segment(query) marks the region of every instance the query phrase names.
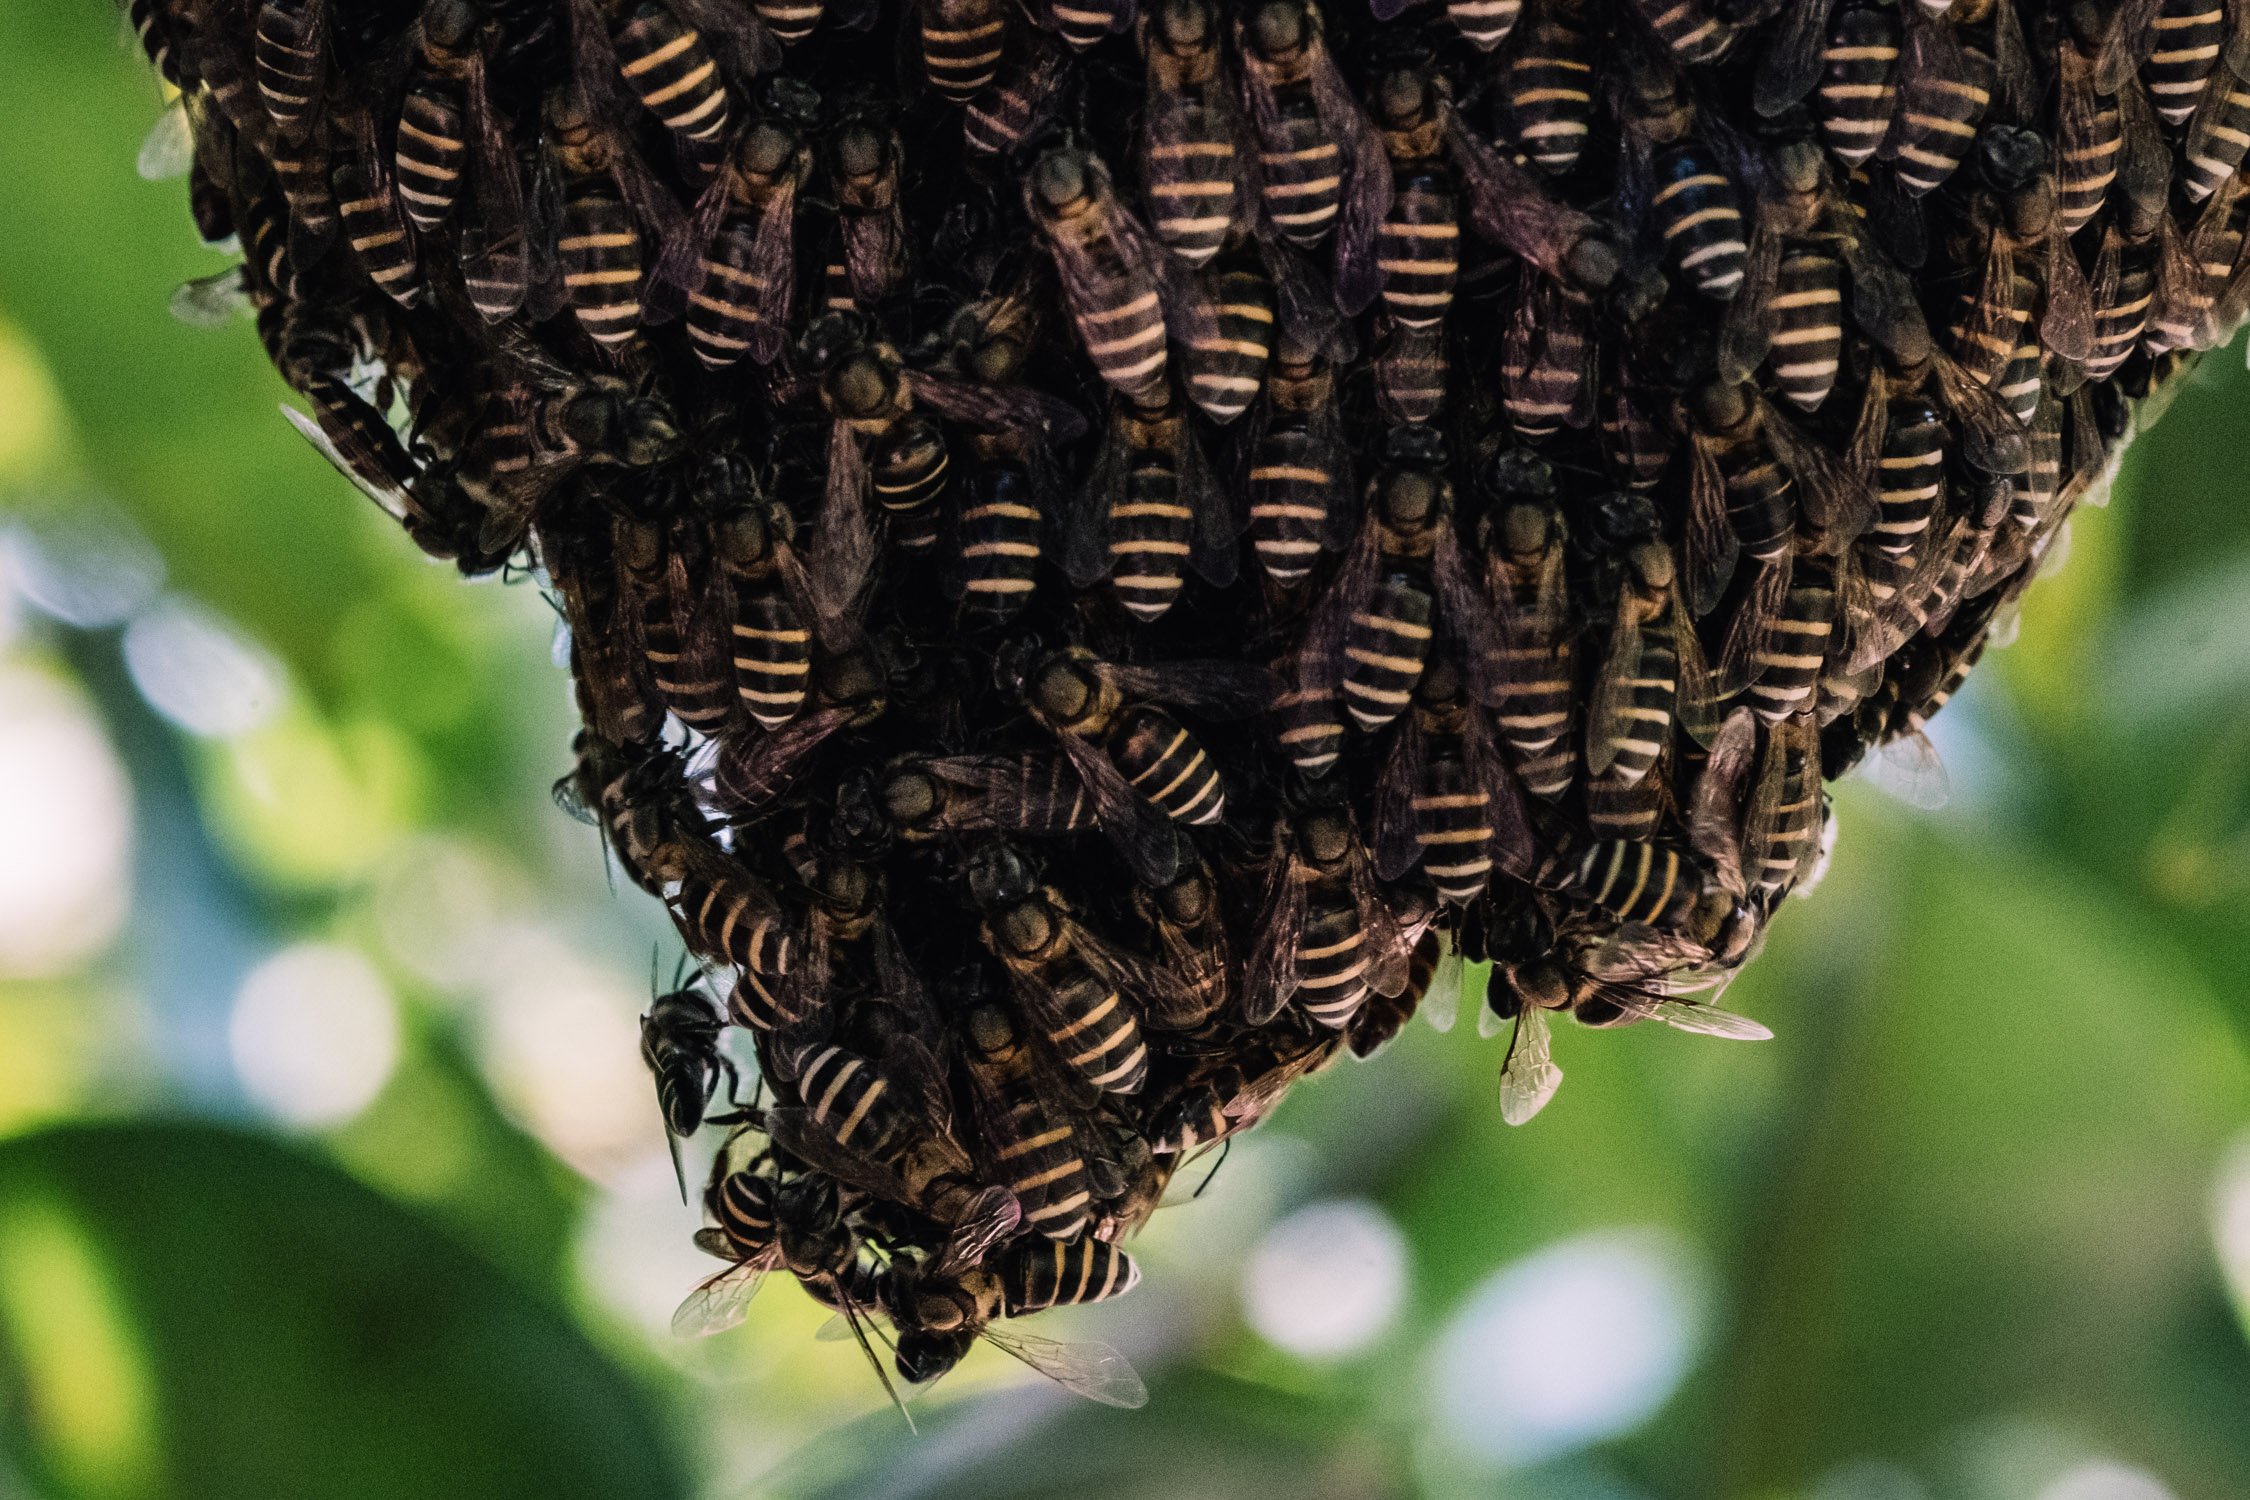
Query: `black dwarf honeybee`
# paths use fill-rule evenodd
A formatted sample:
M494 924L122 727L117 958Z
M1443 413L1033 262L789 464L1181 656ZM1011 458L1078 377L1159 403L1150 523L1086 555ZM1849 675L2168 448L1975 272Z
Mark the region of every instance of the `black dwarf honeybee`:
M1189 265L1199 267L1211 261L1242 226L1250 209L1244 200L1246 162L1221 52L1221 19L1211 0L1160 0L1141 16L1140 39L1146 59L1147 113L1139 142L1142 186L1151 206L1150 227L1156 239Z
M699 988L675 984L674 989L656 996L640 1019L642 1060L652 1074L683 1201L686 1196L686 1181L679 1151L679 1140L692 1135L701 1126L721 1076L734 1077L733 1063L720 1051L721 1017L709 998Z
M1211 470L1182 401L1166 381L1156 387L1153 403L1114 402L1102 450L1066 531L1062 561L1066 574L1081 588L1106 578L1119 603L1139 621L1152 622L1166 615L1180 596L1190 569L1216 588L1233 582L1237 569L1235 540L1243 525Z
M704 365L723 369L746 355L760 365L773 363L787 343L796 280L795 235L797 196L812 171L812 151L801 130L799 117L811 110L808 102L794 96L806 90L776 90L784 98L769 116L751 123L736 140L690 215L667 244L650 277L652 294L675 288L686 297L685 325L691 346Z
M564 297L582 329L601 349L617 353L635 337L642 322L645 265L643 227L663 240L675 237L678 207L651 175L613 121L604 118L579 90L557 87L547 94L544 170L557 185L541 194L561 204L559 236L555 245Z
M1375 888L1373 867L1349 814L1341 808L1313 805L1277 824L1257 938L1243 980L1243 1015L1253 1025L1267 1025L1293 1000L1316 1025L1341 1030L1371 994L1397 995L1407 984L1411 949L1388 902Z
M1418 865L1444 900L1464 906L1485 892L1496 869L1520 877L1530 873L1532 840L1517 785L1497 747L1484 708L1470 698L1463 675L1450 660L1439 659L1424 672L1409 712L1402 717L1388 762L1376 786L1373 867L1384 880L1395 883Z
M981 1156L992 1179L1011 1190L1020 1206L1022 1228L1055 1241L1079 1239L1091 1221L1093 1194L1089 1169L1079 1142L1078 1108L1007 1009L983 995L981 985L972 982L956 1007L962 1062L969 1081Z
M1643 779L1669 747L1676 724L1701 741L1711 736L1710 691L1701 645L1682 594L1682 581L1671 547L1663 540L1661 517L1650 502L1636 495L1617 495L1604 502L1597 515L1602 570L1613 593L1613 616L1586 714L1585 765L1590 776L1611 776L1629 786Z
M1102 660L1080 648L1042 654L1033 649L1004 654L999 669L1006 684L1021 694L1030 714L1062 746L1092 799L1097 821L1139 878L1153 887L1168 884L1177 874L1179 850L1171 820L1193 825L1216 822L1224 814L1226 789L1214 760L1165 706L1180 707L1209 718L1242 718L1266 706L1274 696L1273 674L1246 663L1178 660L1153 667L1134 667Z

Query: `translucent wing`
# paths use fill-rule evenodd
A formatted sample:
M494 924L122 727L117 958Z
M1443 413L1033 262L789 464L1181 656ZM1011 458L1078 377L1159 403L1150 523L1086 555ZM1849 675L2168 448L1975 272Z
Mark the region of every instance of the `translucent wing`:
M982 1263L988 1251L1014 1234L1021 1221L1021 1205L1014 1193L1004 1187L992 1186L977 1194L956 1224L930 1274L942 1278Z
M740 1323L771 1269L778 1263L778 1251L730 1267L698 1285L679 1306L670 1321L673 1334L683 1337L705 1337L726 1331Z
M1442 1033L1450 1032L1457 1020L1465 986L1465 964L1458 952L1449 947L1441 957L1421 1000L1419 1010L1422 1017L1432 1029Z
M1105 1344L1094 1342L1068 1344L999 1327L987 1327L982 1337L1074 1394L1110 1406L1136 1410L1146 1404L1149 1394L1141 1378L1122 1354Z
M1659 1020L1679 1030L1732 1040L1770 1040L1774 1034L1763 1024L1718 1007L1697 1002L1657 996L1617 987L1603 987L1602 996L1638 1018Z
M1188 709L1210 719L1238 719L1266 709L1280 690L1279 678L1267 668L1249 663L1214 660L1188 660L1166 663L1158 668L1136 668L1107 664L1099 669L1130 696Z
M1145 885L1168 885L1178 874L1178 848L1171 820L1132 788L1105 751L1066 729L1055 734L1095 803L1096 816L1104 832Z
M366 473L344 453L326 430L311 417L293 407L283 405L280 409L294 427L343 475L394 519L404 520L414 511L411 500L402 487L378 482Z
M1782 114L1805 99L1818 81L1833 0L1794 0L1781 6L1780 14L1772 24L1772 34L1759 64L1752 95L1753 106L1760 115L1770 118Z
M1413 801L1427 758L1427 739L1415 715L1409 713L1396 732L1392 750L1377 780L1372 853L1375 871L1385 880L1397 881L1422 860L1422 851L1417 835Z
M1588 771L1597 778L1606 773L1616 760L1631 701L1633 679L1637 676L1642 653L1638 603L1630 584L1621 584L1610 640L1587 711L1588 729L1585 751Z
M1916 731L1885 743L1878 755L1864 762L1871 780L1882 789L1911 806L1925 810L1941 809L1951 798L1950 780L1941 758L1927 736Z
M169 300L169 309L173 317L191 326L206 328L220 327L254 311L254 304L243 284L241 267L235 266L213 274L185 282L175 289Z
M1285 844L1276 852L1256 948L1244 977L1243 1014L1254 1025L1265 1025L1287 1004L1300 986L1295 959L1306 913L1306 894L1298 863Z
M1500 1090L1502 1119L1512 1127L1525 1124L1542 1110L1562 1083L1563 1073L1551 1058L1551 1031L1546 1011L1538 1007L1528 1005L1519 1012L1501 1075Z
M136 161L138 175L148 181L165 181L185 175L192 167L194 156L194 132L183 95L171 102L152 127L140 146Z

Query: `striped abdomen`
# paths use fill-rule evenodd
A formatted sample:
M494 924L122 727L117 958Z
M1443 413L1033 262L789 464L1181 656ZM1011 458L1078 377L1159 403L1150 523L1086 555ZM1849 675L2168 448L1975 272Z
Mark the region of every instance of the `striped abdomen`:
M616 347L632 339L641 321L642 260L639 235L622 199L594 178L574 185L564 206L563 227L557 245L567 297L581 328L604 347Z
M2097 215L2119 170L2123 144L2122 119L2116 98L2095 93L2089 78L2075 83L2066 73L2065 86L2080 88L2079 107L2060 110L2056 144L2056 210L2066 232L2074 234ZM2191 136L2184 180L2192 196L2206 173ZM2240 162L2241 147L2233 147L2234 162ZM2090 63L2076 62L2078 69L2090 69Z
M1306 894L1307 910L1296 944L1295 967L1298 985L1294 998L1310 1020L1336 1030L1346 1026L1371 993L1367 972L1370 965L1361 910L1341 882L1318 881Z
M724 660L711 648L692 616L699 592L691 585L681 560L674 558L668 579L661 578L641 596L641 644L649 675L670 711L689 727L707 735L720 734L732 718L736 701L735 684Z
M1878 517L1868 539L1875 548L1895 556L1908 553L1926 532L1943 492L1946 432L1937 409L1921 398L1902 398L1891 403L1885 437L1880 451L1877 490Z
M825 14L825 0L754 0L753 8L778 40L785 44L793 44L808 38L819 25Z
M1334 694L1319 694L1295 688L1279 696L1269 709L1278 743L1299 771L1311 779L1326 775L1340 757L1346 733L1339 701Z
M398 121L394 162L398 195L411 222L424 233L435 230L449 217L458 201L466 158L465 113L455 92L434 80L425 80L406 95Z
M2225 9L2219 0L2163 0L2154 22L2154 47L2141 67L2141 77L2157 114L2169 124L2182 124L2194 113L2218 63L2226 25Z
M798 1092L813 1120L839 1144L878 1161L892 1161L906 1153L918 1131L899 1099L869 1060L831 1045L804 1048L795 1058Z
M1754 676L1747 702L1758 716L1772 723L1809 707L1828 653L1838 604L1832 582L1809 564L1801 565L1767 639L1751 655Z
M1007 1315L1016 1316L1057 1306L1100 1302L1129 1293L1140 1281L1139 1268L1128 1253L1108 1241L1085 1238L1069 1244L1015 1245L1001 1255L997 1269Z
M1137 1092L1145 1082L1148 1066L1147 1049L1135 1016L1118 991L1065 944L1059 953L1040 964L1034 982L1045 986L1058 1015L1045 1034L1065 1063L1095 1089L1118 1094Z
M1272 355L1276 315L1274 287L1263 275L1244 269L1232 269L1213 277L1210 288L1217 314L1208 336L1190 342L1183 351L1188 396L1215 422L1228 423L1241 416L1258 394Z
M1446 11L1449 19L1464 40L1482 51L1493 51L1508 36L1520 18L1524 0L1447 0Z
M1611 756L1608 775L1628 785L1638 782L1650 772L1668 742L1678 699L1679 666L1676 648L1667 634L1643 631L1635 661L1618 665L1626 674L1627 696L1618 723L1599 726L1589 734L1590 743L1596 733L1602 737L1602 749Z
M1665 809L1666 793L1660 777L1645 777L1627 784L1613 773L1589 781L1584 788L1584 815L1587 828L1597 839L1637 841L1654 837Z
M1448 755L1430 757L1412 800L1414 836L1421 853L1421 866L1442 898L1462 905L1474 899L1486 889L1493 866L1491 849L1494 832L1489 794L1459 758Z
M1775 561L1787 551L1796 523L1792 480L1762 442L1744 441L1728 445L1717 457L1723 482L1728 523L1747 554L1761 562Z
M1517 435L1531 442L1552 436L1566 425L1582 427L1590 417L1589 400L1593 387L1592 348L1584 317L1543 278L1534 281L1527 270L1524 300L1501 334L1500 389L1502 407Z
M778 352L783 340L779 330L765 331L768 320L779 313L785 289L771 285L755 264L760 219L749 214L734 214L724 221L701 257L702 280L698 289L690 294L684 320L691 348L706 366L719 369L731 365L753 350Z
M1221 250L1241 210L1236 198L1236 146L1229 131L1200 100L1175 101L1171 117L1177 125L1160 140L1152 130L1142 149L1145 190L1150 205L1150 226L1157 239L1188 265L1201 267Z
M1373 731L1395 720L1408 704L1425 667L1432 639L1433 600L1416 579L1396 573L1379 582L1348 624L1345 636L1342 687L1349 713L1362 730Z
M1678 851L1646 841L1606 840L1590 845L1567 880L1570 888L1623 921L1637 921L1660 927L1678 927L1692 912L1701 894L1701 881Z
M1772 375L1783 396L1804 411L1814 411L1824 404L1835 384L1843 348L1841 264L1834 256L1814 249L1791 252L1780 265L1770 307L1773 324L1770 357Z
M1141 703L1122 713L1107 740L1107 752L1134 789L1170 818L1188 824L1215 824L1225 813L1225 787L1216 764L1186 728L1166 710Z
M1231 1133L1235 1124L1225 1112L1225 1105L1242 1091L1244 1083L1240 1068L1230 1064L1221 1070L1216 1081L1191 1083L1149 1116L1148 1143L1153 1154L1174 1155L1217 1141Z
M920 44L926 78L934 90L954 103L964 103L993 81L1003 55L1007 24L1006 15L996 0L924 0L920 22Z
M1074 50L1088 50L1113 34L1130 26L1137 7L1133 0L1046 0L1045 10L1049 28Z
M1993 63L1987 55L1968 46L1958 51L1963 63L1962 76L1951 77L1934 67L1910 74L1903 83L1893 132L1897 181L1913 196L1923 195L1946 182L1960 167L1992 98Z
M1330 496L1339 479L1333 447L1304 426L1275 426L1263 432L1250 458L1247 480L1251 540L1256 557L1273 582L1286 588L1303 580L1320 557L1328 525Z
M1376 246L1384 307L1396 323L1407 328L1432 327L1442 320L1451 305L1459 269L1458 200L1449 181L1434 173L1418 171L1399 179L1389 215L1379 229Z
M1018 613L1033 595L1042 547L1043 514L1026 473L1012 466L991 466L973 475L958 516L957 531L963 606L986 616L1003 619Z
M1816 764L1802 746L1774 745L1766 753L1786 756L1779 802L1771 817L1771 829L1759 848L1745 850L1748 878L1755 893L1771 898L1793 883L1799 869L1813 853L1819 830L1821 793Z
M793 959L795 939L747 876L720 869L691 869L682 876L674 902L687 932L698 952L728 961L742 971L772 979L786 975Z
M1120 273L1112 278L1102 307L1073 311L1073 320L1097 373L1121 394L1147 405L1161 400L1161 386L1169 350L1159 291L1136 278Z
M909 412L892 423L889 429L870 445L867 457L874 497L890 519L890 544L909 550L924 550L934 545L936 538L936 501L948 479L950 465L943 430L934 419L921 412Z
M1517 140L1536 165L1553 176L1569 172L1577 165L1588 137L1593 109L1593 71L1586 34L1554 17L1544 15L1533 22L1524 44L1508 62L1504 89Z
M1680 62L1693 65L1713 61L1725 52L1734 38L1734 31L1713 13L1707 0L1636 0L1636 4L1652 29Z
M1340 210L1343 166L1342 152L1307 99L1285 99L1281 113L1261 142L1259 156L1264 207L1276 231L1292 243L1306 247L1317 245L1330 229Z
M2043 388L2042 373L2043 352L2034 315L2040 294L2037 284L2019 273L2013 278L2012 297L2014 345L1994 387L1996 394L2009 406L2020 422L2029 423L2040 403Z
M2147 327L2157 286L2158 248L2156 236L2138 244L2126 241L2113 223L2106 231L2094 281L2096 295L2094 352L2086 367L2093 380L2108 380L2130 355Z
M985 1006L970 1015L967 1065L979 1079L990 1111L983 1122L993 1177L1016 1195L1021 1207L1021 1226L1052 1240L1072 1240L1086 1228L1091 1197L1087 1167L1079 1151L1072 1121L1049 1111L1036 1084L1042 1061L1032 1056L1014 1023L996 1007Z
M2235 77L2231 69L2221 70L2213 87L2218 91L2196 114L2184 148L2186 163L2182 179L2189 200L2200 202L2208 197L2239 171L2250 142L2250 86Z
M653 0L644 0L615 32L614 40L620 73L636 98L683 142L692 158L713 161L726 137L730 118L725 81L698 32Z
M337 166L332 180L343 232L364 271L375 285L405 308L419 305L425 290L415 245L399 203L386 184L379 183L357 162L347 161Z
M792 720L804 707L811 670L812 640L808 622L781 588L736 583L731 634L735 693L744 710L761 726L771 731Z
M1823 143L1846 166L1860 166L1875 154L1889 129L1897 98L1897 72L1900 54L1900 24L1894 11L1856 5L1841 10L1832 22L1824 53L1824 73L1818 89L1818 124Z
M1154 621L1167 613L1180 595L1192 546L1196 519L1180 490L1179 475L1168 450L1149 448L1134 452L1125 479L1110 507L1108 531L1111 566L1109 582L1120 603L1140 621Z
M1625 488L1637 491L1651 490L1661 483L1670 459L1671 446L1642 405L1622 387L1615 387L1601 398L1598 408L1598 420L1603 454L1612 477Z
M276 128L285 136L298 136L305 128L318 99L321 84L323 35L318 17L324 0L265 0L257 9L254 28L253 61L256 88Z
M1385 419L1394 424L1412 425L1430 422L1442 408L1447 395L1448 364L1443 328L1391 327L1377 354L1375 365L1378 405Z
M736 1171L723 1178L711 1200L714 1217L731 1250L742 1259L748 1260L772 1248L776 1240L775 1182L768 1176Z
M270 150L273 172L289 205L293 254L301 263L312 264L324 253L338 225L339 212L332 185L327 176L327 157L316 136L295 142L277 139Z
M1496 724L1502 739L1521 756L1532 756L1566 739L1574 719L1574 643L1566 636L1542 640L1521 629L1497 653L1498 702L1495 706Z
M1650 202L1666 248L1677 270L1702 294L1716 300L1730 300L1741 288L1746 271L1748 246L1739 192L1712 157L1696 145L1679 145L1668 150L1656 163L1658 186Z

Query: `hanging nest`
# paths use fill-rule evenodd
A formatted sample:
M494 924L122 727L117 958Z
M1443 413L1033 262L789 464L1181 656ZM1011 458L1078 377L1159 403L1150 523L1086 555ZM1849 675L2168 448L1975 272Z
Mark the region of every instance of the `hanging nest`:
M426 551L473 574L529 566L567 620L582 729L562 799L596 822L624 874L669 907L701 976L652 1002L643 1041L669 1131L724 1125L701 1243L728 1264L681 1308L683 1330L728 1326L763 1275L783 1267L860 1329L884 1318L898 1377L931 1380L986 1336L1094 1399L1137 1405L1140 1382L1111 1351L1023 1341L1005 1319L1128 1291L1140 1274L1123 1248L1183 1161L1268 1115L1296 1079L1378 1047L1487 960L1486 1020L1511 1024L1498 1107L1521 1123L1554 1091L1550 1018L1753 1037L1765 1030L1712 1004L1787 896L1817 881L1833 829L1822 785L1878 746L1916 745L2160 391L2242 317L2250 8L2216 1L1400 0L754 0L132 0L149 57L182 95L195 225L245 260L194 298L246 297L308 435ZM745 1030L761 1076L746 1103L719 1041Z

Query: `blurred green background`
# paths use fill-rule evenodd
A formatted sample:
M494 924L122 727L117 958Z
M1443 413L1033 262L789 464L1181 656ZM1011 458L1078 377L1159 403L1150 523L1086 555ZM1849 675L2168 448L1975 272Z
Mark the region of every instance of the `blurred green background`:
M1942 813L1915 814L1864 780L1841 788L1842 845L1827 886L1791 910L1729 1004L1771 1023L1779 1040L1750 1048L1647 1029L1558 1037L1568 1084L1533 1126L1509 1132L1493 1099L1500 1045L1418 1028L1377 1062L1328 1074L1232 1154L1213 1193L1156 1215L1135 1297L1035 1328L1126 1348L1154 1391L1143 1413L1083 1410L989 1349L918 1405L910 1438L849 1345L812 1339L824 1316L790 1286L771 1288L742 1332L688 1348L664 1333L669 1308L709 1265L690 1249L633 1034L661 924L652 903L607 887L594 836L548 803L572 726L547 607L527 584L467 586L425 562L286 428L251 329L195 330L165 315L168 290L223 263L194 242L180 184L138 181L134 153L160 102L102 6L11 0L0 18L0 1026L0 1495L123 1500L163 1496L1530 1496L1582 1500L2216 1500L2250 1491L2250 506L2250 386L2238 351L2214 358L2127 467L2113 506L2078 518L2074 556L1939 726L1956 794Z

